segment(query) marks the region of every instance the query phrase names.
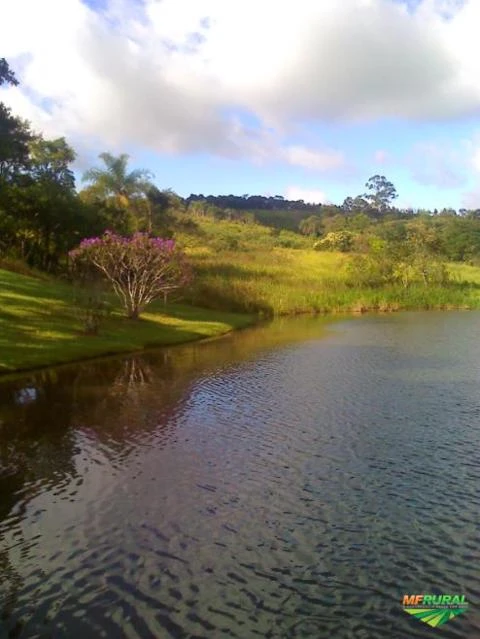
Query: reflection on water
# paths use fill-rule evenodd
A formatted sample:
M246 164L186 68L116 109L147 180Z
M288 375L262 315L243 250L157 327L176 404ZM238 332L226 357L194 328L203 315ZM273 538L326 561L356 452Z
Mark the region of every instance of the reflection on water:
M208 342L39 372L0 384L0 637L353 637L429 637L432 630L401 612L401 598L405 592L462 593L472 602L470 611L441 628L442 637L480 637L478 573L480 370L479 316L475 313L414 313L329 323L316 319L284 320Z

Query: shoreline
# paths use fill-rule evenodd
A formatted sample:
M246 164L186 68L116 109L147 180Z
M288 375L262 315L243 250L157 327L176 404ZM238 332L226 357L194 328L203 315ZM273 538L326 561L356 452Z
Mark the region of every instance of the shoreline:
M197 343L206 343L223 338L234 332L241 331L261 324L263 320L258 321L246 315L245 318L248 319L244 324L229 328L228 330L211 335L205 335L191 336L181 341L177 341L173 343L163 342L156 343L151 342L142 347L133 349L104 352L100 352L94 355L90 355L62 361L54 361L36 366L30 366L7 370L0 370L0 383L24 376L30 373L34 374L52 368L60 368L92 362L100 360L105 360L139 354L162 349L179 347L190 344Z
M479 301L477 295L454 295L455 290L429 290L424 296L422 290L414 291L415 295L402 300L402 291L391 289L350 291L350 299L341 296L341 292L329 288L320 289L324 299L315 298L318 291L305 282L300 286L297 298L283 296L282 289L277 288L261 291L261 295L242 307L241 302L244 291L239 292L231 281L232 292L239 294L239 298L224 296L221 285L216 303L199 294L187 304L174 304L152 303L137 321L127 320L116 303L101 321L98 335L87 335L84 330L85 309L78 304L73 287L65 282L48 278L39 279L0 268L0 380L53 367L142 352L219 337L234 331L278 318L309 316L323 318L343 316L357 317L369 313L381 314L410 311L478 310ZM257 280L252 273L247 282ZM258 307L264 298L263 309Z
M88 310L78 303L75 289L66 283L56 280L41 280L0 269L0 379L60 365L146 350L215 337L252 324L256 319L255 314L218 311L179 304L152 303L138 320L128 320L117 304L112 304L108 312L101 319L98 334L89 336L84 329Z
M236 313L235 315L243 320L237 325L211 335L190 335L181 341L169 342L150 342L141 347L114 351L106 351L95 354L77 357L62 361L54 361L34 366L28 366L7 370L0 370L0 383L10 381L16 378L39 372L51 368L59 368L107 359L145 353L151 351L197 343L206 343L226 337L232 333L269 323L275 319L281 319L310 316L326 318L330 317L347 316L356 317L369 314L382 315L404 312L432 312L473 311L479 309L463 306L441 306L443 307L415 308L393 308L381 309L376 307L345 310L315 311L304 311L293 313L287 313L271 317L265 317ZM197 307L192 307L193 310L204 310ZM222 311L217 311L219 315L226 314ZM88 338L94 340L95 335Z

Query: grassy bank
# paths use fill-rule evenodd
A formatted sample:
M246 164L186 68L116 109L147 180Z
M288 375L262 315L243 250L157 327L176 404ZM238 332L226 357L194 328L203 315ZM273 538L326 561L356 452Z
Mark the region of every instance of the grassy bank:
M385 286L381 288L355 288L348 284L347 264L352 257L347 254L315 251L311 248L312 241L289 232L278 233L260 225L200 220L196 234L179 238L193 263L196 275L194 283L185 296L187 304L165 306L161 303L153 304L137 323L125 319L117 306L105 321L98 336L87 336L79 309L75 302L75 291L69 284L44 277L35 277L0 269L0 373L4 373L109 354L132 351L154 346L174 344L218 335L251 323L254 315L274 316L307 313L337 313L429 309L480 308L480 268L462 264L450 264L452 282L445 286Z
M480 308L480 268L461 264L451 264L452 282L445 286L425 286L421 283L405 288L401 285L378 288L356 288L349 285L347 275L347 264L352 257L347 254L315 251L305 246L314 242L300 237L303 246L289 248L277 244L291 239L287 233L281 239L264 227L227 222L217 222L215 227L209 222L200 222L201 234L194 238L183 238L184 244L194 264L197 276L189 296L190 303L216 309L226 309L238 312L261 313L269 316L310 312L328 313L335 312L360 312L370 310L386 311L393 310L471 308ZM259 244L253 231L260 228L263 235ZM233 243L238 246L234 250L220 249L220 244L227 246Z
M75 291L70 285L54 280L35 278L0 269L0 373L5 373L110 354L125 352L161 345L169 345L219 335L253 322L251 317L233 313L213 311L178 305L171 305L165 308L161 303L153 304L138 322L133 322L122 317L120 309L114 308L110 317L106 319L98 336L87 336L82 333L82 321L74 301Z
M196 268L197 276L190 298L192 303L219 309L230 309L239 312L258 312L268 315L295 314L310 312L328 313L337 312L349 312L468 308L480 308L480 268L463 265L452 265L453 280L446 286L425 286L418 284L405 288L401 286L387 286L378 289L366 288L353 288L347 284L346 268L349 257L343 254L277 248L270 251L250 253L232 252L220 254L206 248L191 250L191 256Z

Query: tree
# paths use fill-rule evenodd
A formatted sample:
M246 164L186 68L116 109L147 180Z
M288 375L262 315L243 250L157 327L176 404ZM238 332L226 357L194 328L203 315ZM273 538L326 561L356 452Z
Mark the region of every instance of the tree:
M28 123L12 115L10 109L0 102L0 181L10 181L16 177L20 172L28 167L29 149L29 143L34 138L30 131Z
M152 231L152 204L148 195L153 186L150 180L153 175L145 169L137 169L129 172L127 168L129 157L126 153L116 157L109 153L101 153L100 156L106 168L93 167L85 172L82 179L91 185L81 193L82 200L96 207L101 213L103 218L109 220L108 228L114 229L118 234L129 234L144 230Z
M34 179L47 183L53 184L72 192L75 188L75 178L70 166L76 158L75 151L67 143L64 137L51 140L46 140L42 136L38 136L29 145L31 165L31 174Z
M4 84L9 84L13 86L18 86L18 81L15 76L14 72L10 69L8 63L5 58L0 58L0 86Z
M31 141L32 137L28 124L19 118L13 116L10 109L4 103L0 102L0 181L4 181L18 173L18 171L26 165L28 161L28 143ZM17 79L4 58L0 58L0 86L7 84L14 86L18 85Z
M397 192L393 184L387 180L385 176L375 175L369 179L365 185L370 192L363 196L367 200L371 207L382 213L391 207L392 201L398 197Z
M75 225L78 212L78 203L75 191L75 179L70 167L76 156L74 150L69 146L63 137L49 141L40 136L33 140L30 145L30 160L31 166L28 181L25 188L30 210L30 226L38 232L39 240L38 245L40 261L37 265L48 270L51 266L55 266L61 253L71 248L72 232Z
M13 223L9 224L9 245L14 252L33 266L49 270L56 268L62 255L78 243L80 234L85 230L84 226L86 209L76 195L74 175L69 166L75 158L75 153L63 138L49 141L38 135L29 145L29 166L7 184L1 193L0 202L4 209L5 217L9 216ZM88 228L88 233L95 232L96 228Z
M350 196L348 196L344 201L341 206L342 209L347 213L353 213L355 210L355 199Z
M368 239L368 252L365 254L356 254L348 264L347 268L350 284L357 286L378 287L395 281L393 273L395 262L393 257L388 249L389 247L388 242L376 237Z
M392 239L370 238L368 251L366 255L358 255L349 263L349 273L352 284L376 287L388 284L401 284L404 288L420 283L426 287L433 285L446 285L450 279L444 260L439 256L440 246L440 241L434 230L423 224L414 224L405 230L405 238L402 242L397 238Z
M360 231L360 232L364 231L372 224L372 220L364 213L360 212L361 213L357 213L350 218L349 228L354 231Z
M410 225L407 231L407 240L403 247L405 255L403 266L412 274L410 279L416 279L420 281L426 286L433 284L445 284L449 278L444 259L439 256L442 248L441 244L441 240L434 228L424 223L419 223ZM405 287L409 282L404 279L402 281Z
M318 216L313 215L301 220L299 225L299 229L302 234L310 236L320 236L323 231L323 225L322 218Z
M107 231L103 236L83 240L78 248L70 253L73 267L80 270L95 267L111 284L114 291L121 301L128 317L132 319L137 319L146 306L152 301L184 286L190 281L191 271L183 253L175 246L175 241L150 237L144 233L137 233L131 238L123 237Z
M145 191L145 196L141 201L137 201L137 215L142 218L140 224L140 230L156 235L160 234L164 237L171 236L173 221L172 214L175 210L176 198L180 199L171 190L162 191L154 185L150 185Z
M110 229L117 233L125 235L130 235L139 229L137 216L118 202L116 198L110 198L108 201L101 197L93 185L81 190L77 195L84 206L89 208L92 215L99 221L99 226L89 233L98 235L108 229ZM144 217L148 217L146 212ZM88 233L82 237L90 235Z
M105 163L105 168L99 168L95 167L86 171L83 176L83 181L88 182L92 185L92 189L96 192L98 196L104 199L115 198L120 205L124 206L128 206L134 198L142 196L151 185L150 181L153 176L150 172L144 169L137 169L130 172L126 171L129 158L128 154L122 154L118 157L106 152L99 155L99 158Z
M314 250L326 250L333 251L348 252L352 250L354 245L355 235L347 230L342 230L335 232L330 232L321 240L317 241L314 245Z

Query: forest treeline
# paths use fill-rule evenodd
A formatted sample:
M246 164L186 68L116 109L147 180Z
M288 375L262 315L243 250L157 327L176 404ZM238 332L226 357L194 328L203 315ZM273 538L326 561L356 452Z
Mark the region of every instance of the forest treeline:
M377 175L367 180L365 193L349 197L340 205L307 203L302 200L288 200L281 196L237 195L191 195L184 199L168 189L159 189L153 182L153 175L145 169L129 170L128 155L100 154L97 166L85 172L78 186L72 169L76 156L75 151L64 138L47 139L0 102L0 261L5 264L10 260L21 260L33 267L55 273L66 269L69 251L87 237L100 235L107 229L122 235L130 235L139 231L162 237L171 237L180 233L201 233L200 218L235 221L242 224L261 224L272 228L272 233L288 230L310 239L312 248L355 253L364 257L356 261L356 277L376 269L372 282L388 269L402 282L408 281L412 263L418 264L417 277L426 278L426 264L441 260L476 262L480 259L480 210L421 210L403 209L395 207L396 189L384 176ZM0 85L18 84L5 59L0 59Z

